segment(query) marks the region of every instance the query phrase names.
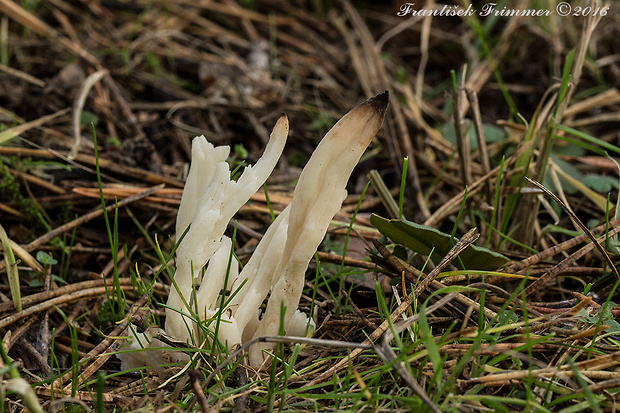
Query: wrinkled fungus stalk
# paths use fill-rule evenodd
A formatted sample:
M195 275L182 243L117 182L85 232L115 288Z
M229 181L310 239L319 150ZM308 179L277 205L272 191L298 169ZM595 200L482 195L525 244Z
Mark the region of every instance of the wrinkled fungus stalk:
M341 118L320 142L300 176L292 201L270 226L243 270L239 274L236 259L228 266L233 242L223 234L231 218L264 183L274 168L282 152L288 133L288 118L283 114L276 124L264 153L254 167L247 167L237 182L231 180L226 160L230 147L215 147L202 136L194 139L192 146L192 162L178 213L176 231L178 240L187 231L177 251L176 271L166 310L166 333L178 340L200 347L198 328L188 314L203 320L220 317L217 340L229 348L258 337L278 334L280 323L283 318L285 334L292 336L305 336L313 321L298 310L307 266L324 236L333 217L339 210L346 195L346 185L354 167L382 124L388 102L387 91L362 103ZM152 364L162 359L141 353L120 353L125 368ZM271 350L274 344L260 342L249 349L249 363L259 367L264 361L264 350ZM142 334L134 334L134 341L131 348L136 349L159 343ZM236 293L224 310L220 309L222 290ZM262 318L259 308L268 296L267 306ZM183 355L169 354L168 359L181 360ZM282 319L281 308L287 309Z

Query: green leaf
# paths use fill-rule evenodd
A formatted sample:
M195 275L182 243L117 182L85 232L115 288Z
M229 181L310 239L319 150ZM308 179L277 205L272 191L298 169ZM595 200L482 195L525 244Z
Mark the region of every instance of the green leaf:
M97 125L98 123L98 118L96 114L92 112L85 110L81 112L80 120L80 124L83 125L88 125L92 124Z
M582 183L588 187L600 193L605 193L609 192L614 188L618 189L618 179L610 176L595 174L588 174L582 179Z
M446 255L458 239L451 240L451 236L436 229L405 220L394 219L388 220L372 213L371 218L371 224L384 235L388 237L394 242L425 256L431 254L434 259L439 260ZM455 260L451 263L461 269L495 270L507 263L509 259L501 254L493 252L485 248L471 245L459 254L460 260Z
M47 252L43 251L38 251L36 255L36 259L41 263L45 265L54 265L58 264L58 261L50 256Z
M33 279L28 282L28 286L31 288L37 288L45 286L43 280L38 279L34 278L36 279Z
M542 233L542 234L546 234L551 232L554 233L558 233L570 236L571 237L575 237L581 234L581 232L573 230L568 229L564 227L557 226L552 224L548 224L543 228Z
M507 136L503 129L491 124L483 123L483 131L486 143L500 142ZM441 126L441 132L445 139L456 145L456 133L454 125L451 121ZM466 131L469 135L470 150L476 150L478 146L478 142L475 133L475 129L472 125L468 125Z
M234 151L237 156L241 159L246 159L248 156L248 150L241 144L237 144L235 145L234 146Z
M571 74L574 58L575 52L575 48L567 54L563 70L561 85L559 96L557 101L558 103L554 112L554 117L557 112L558 108L565 97L569 86Z
M579 169L572 164L556 157L552 154L551 158L552 162L563 172L568 175L568 179L560 174L559 179L562 186L562 190L566 193L572 195L577 193L580 191L571 182L571 178L579 182L583 180L584 176L579 170ZM557 189L555 183L551 178L550 174L546 174L544 181L544 185L552 191L557 192Z
M400 259L404 261L408 261L407 257L408 255L408 253L406 249L399 245L397 245L394 249L393 254Z
M396 81L401 84L404 84L407 80L407 70L402 66L398 66L396 69Z

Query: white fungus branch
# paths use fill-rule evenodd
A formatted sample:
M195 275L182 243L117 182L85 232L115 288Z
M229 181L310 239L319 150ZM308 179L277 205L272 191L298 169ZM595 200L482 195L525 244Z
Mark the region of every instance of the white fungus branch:
M223 285L225 274L207 271L201 282L196 282L196 278L201 274L201 270L220 246L225 229L234 215L264 183L271 173L282 153L289 129L288 118L283 114L276 124L264 153L253 167L248 166L236 182L230 179L230 171L225 159L229 152L229 147L215 148L202 137L195 138L193 144L193 153L203 154L203 160L192 164L182 199L183 204L186 192L190 192L187 199L189 206L185 208L180 207L177 219L177 236L179 240L190 221L190 228L177 251L175 282L177 287L171 289L168 306L187 313L192 310L186 306L191 303L192 292L195 285L205 283L214 289L228 287ZM189 320L183 320L181 313L166 309L166 332L181 341L191 340L194 331L188 331L187 324ZM209 303L198 303L197 308L215 309L215 302ZM198 200L194 199L196 192L201 194Z
M382 124L388 101L388 93L384 92L356 107L340 119L324 137L314 152L301 174L290 205L290 215L286 242L282 257L272 279L273 286L266 311L254 336L277 335L280 321L280 314L282 303L286 309L284 320L285 331L290 334L291 330L299 331L301 326L291 326L292 319L298 322L304 318L292 317L297 309L302 292L307 265L324 237L331 220L340 209L347 193L345 188L353 169ZM255 365L262 363L261 348L274 348L274 343L263 343L250 347L250 364Z
M230 147L214 147L203 137L194 138L192 150L192 162L177 217L177 240L187 230L177 251L175 285L171 290L166 311L166 333L178 340L200 346L197 326L186 313L204 319L220 317L217 341L228 348L261 336L278 334L282 307L286 309L283 319L286 334L296 336L305 335L308 325L313 323L298 308L308 264L324 237L331 219L339 210L346 195L346 185L354 167L382 124L388 102L387 91L362 103L340 119L322 140L302 172L291 203L272 223L240 274L232 252L232 240L223 235L229 221L268 178L281 155L288 132L288 119L283 114L276 124L264 154L254 167L247 167L237 182L231 180L229 168L225 161ZM274 344L262 343L250 347L249 360L251 365L258 366L264 362L263 350L272 348ZM235 293L225 309L219 309L222 302L221 292ZM143 363L145 356L136 362L127 359L134 353L125 353L124 368ZM269 295L265 313L260 318L260 306Z

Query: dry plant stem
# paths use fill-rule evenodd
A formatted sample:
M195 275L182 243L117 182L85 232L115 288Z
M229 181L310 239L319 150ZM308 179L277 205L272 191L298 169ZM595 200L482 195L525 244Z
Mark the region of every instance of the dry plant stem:
M49 312L46 311L43 315L43 319L39 327L39 332L37 342L37 346L40 352L46 361L49 361L49 347L52 340L52 334L50 330L49 323ZM45 272L44 287L44 291L49 291L52 287L52 265L46 265Z
M32 317L27 320L15 330L8 330L4 337L2 339L2 346L4 347L5 351L9 351L12 347L19 339L22 335L26 333L35 322L40 320L36 317ZM2 364L0 362L0 367Z
M426 278L425 278L415 287L415 295L418 296L427 289L431 282L435 280L439 273L466 248L474 243L478 239L479 235L475 233L476 229L472 228L463 236L441 261L438 266L431 271Z
M68 108L59 111L53 114L44 116L35 120L18 125L0 132L0 143L2 143L20 135L29 130L40 126L56 118L68 113L69 109ZM22 148L12 148L16 150Z
M483 123L476 91L467 88L466 91L472 112L476 136L478 144L480 163L482 167L482 171L485 176L490 172L490 163L483 127ZM484 183L488 205L493 205L494 201L489 180Z
M355 30L359 37L362 49L361 53L354 53L357 49L349 30L340 19L334 20L339 23L337 27L349 45L352 57L363 55L363 60L357 62L354 66L360 79L369 79L362 83L367 95L372 95L374 90L391 87L393 81L387 73L385 64L380 56L380 50L362 17L349 0L343 2L343 7ZM422 190L415 158L415 151L412 145L412 140L405 119L403 108L397 99L393 99L390 110L394 120L394 126L391 121L385 122L385 129L388 133L389 142L395 142L400 143L394 152L393 161L397 170L402 170L402 161L404 157L409 157L408 174L411 179L417 203L424 217L430 216L430 211Z
M376 324L369 320L366 316L355 303L351 298L347 291L343 289L341 291L345 298L347 303L352 306L352 307L356 314L357 314L364 324L373 329L377 329L378 327Z
M539 188L544 192L563 208L566 213L570 216L571 220L576 223L589 238L603 256L611 270L615 274L617 279L620 279L620 275L617 270L611 258L605 249L601 245L591 232L581 221L569 207L554 194L541 184L525 176L525 179Z
M391 265L401 274L405 276L411 283L415 285L423 278L428 277L420 271L418 269L399 259L395 256L384 246L376 239L371 239L373 245L379 252L388 262Z
M492 343L494 344L482 343L479 344L479 350L474 351L472 355L495 355L517 350L517 349L525 347L523 342L516 342L514 343ZM566 350L572 353L578 352L579 348L567 348L566 343L542 343L540 344L528 345L528 350L533 352L540 353L560 350ZM442 355L462 355L469 351L472 345L471 344L451 343L438 348L439 353Z
M137 187L135 188L102 188L103 198L107 200L123 199L144 189ZM179 207L181 191L178 189L174 189L174 191L178 191L178 197L174 198L167 197L164 193L164 197L156 196L145 197L142 201L149 202L154 207L158 205L166 204ZM98 188L73 188L73 193L79 195L96 199L100 199L101 194ZM164 192L169 192L165 189L153 195L158 195Z
M587 389L585 388L576 389L575 394L580 394L586 392L598 392L607 389L615 388L620 387L620 378L616 377L611 379L605 380L601 382L587 386ZM601 379L609 378L608 374L609 375L613 373L608 372L595 372L598 373L604 373L595 377ZM593 377L593 372L589 372L590 373L585 375L588 377Z
M0 72L6 73L14 77L18 78L41 88L45 88L47 83L29 74L14 68L4 65L0 65ZM16 117L15 121L22 122L24 119L17 119Z
M482 312L487 319L491 319L496 318L498 314L491 309L486 307L481 307L479 303L468 297L462 294L457 294L454 300L466 308L474 307L472 308L478 313ZM429 285L435 290L439 290L448 286L436 280L435 280Z
M470 379L463 382L467 386L482 383L488 383L498 381L521 379L528 377L551 377L555 376L574 377L573 366L581 375L589 371L594 371L615 366L620 359L620 352L614 352L614 353L604 356L571 364L566 364L560 367L552 367L535 370L530 369L505 373L490 374L485 376Z
M548 155L552 141L552 135L554 132L555 126L563 121L567 107L576 89L576 85L579 83L586 58L586 54L590 45L590 40L595 29L602 18L602 16L592 14L584 19L579 43L578 44L571 70L571 79L572 87L567 88L566 95L559 104L557 111L553 119L550 119L548 126L552 130L548 130L540 157L537 163L537 181L542 181L544 177ZM589 6L596 7L596 0L591 0Z
M569 103L578 83L579 83L587 51L590 44L590 40L596 26L602 17L590 15L584 18L582 29L580 34L579 41L573 62L571 72L571 82L562 101L558 103L555 112L551 112L539 119L545 119L545 124L538 125L544 132L540 148L540 153L536 162L534 176L537 181L542 182L544 179L557 125L561 123L564 119L564 113ZM515 221L521 224L513 236L517 240L524 242L529 245L533 238L533 234L534 223L538 214L539 208L539 202L537 198L528 199L523 203L515 216ZM591 0L590 6L595 7L595 1ZM551 99L549 103L554 102Z
M80 40L73 26L68 18L66 14L62 13L59 9L53 9L52 12L54 16L58 21L64 30L67 34L70 40L76 43Z
M12 215L16 218L21 219L25 219L26 217L24 214L19 211L4 204L0 203L0 211Z
M594 336L599 335L611 326L605 324L601 324L601 325L589 328L590 329L585 330L573 335L557 340L553 341L560 342L575 342L570 345L577 345L576 341L585 338Z
M344 264L347 266L361 268L379 272L383 270L375 264L368 262L355 259L348 257L343 257L339 255L318 251L317 254L318 257L321 262L326 262L338 264L341 264L344 259Z
M473 243L477 237L474 237L467 240L457 243L431 273L425 278L431 280L425 284L426 288L429 284L432 286L442 288L446 286L433 279L459 254L455 251L459 252ZM341 360L335 365L317 377L309 384L310 386L321 382L331 377L336 373L344 368L361 354L364 349L357 348L346 358ZM409 294L403 301L390 315L391 322L396 322L401 315L408 309L417 297L418 289L416 289L416 294ZM384 332L388 330L390 323L386 320L375 330L370 334L369 338L361 344L369 345L379 339ZM430 306L427 310L427 314L430 314ZM461 295L456 293L455 297Z
M196 370L189 370L188 373L193 391L202 412L203 413L208 413L210 410L209 406L208 401L200 384L200 380L201 374Z
M461 177L465 186L467 186L472 182L471 161L469 135L466 131L466 123L463 117L464 113L463 109L465 98L464 99L465 91L463 86L464 78L461 81L461 86L457 86L453 99L454 99L453 117L458 151L459 155L459 162ZM463 76L464 77L468 66L465 65L462 70Z
M563 188L559 177L561 174L559 170L555 166L552 160L548 160L548 174L555 187L558 194L556 198L560 199L562 203L561 206L571 218L571 222L576 231L583 231L578 223L573 219L576 215L570 205ZM543 206L545 208L552 211L552 208L546 199L540 196L536 198ZM559 222L560 220L558 216L553 211L552 215L555 222ZM609 203L609 210L614 210L614 205ZM606 206L601 209L605 213ZM587 195L584 191L583 195L587 197ZM605 204L607 204L607 200L605 200ZM549 246L545 245L546 249Z
M69 399L71 396L71 391L64 391L61 389L54 389L54 391L50 388L39 386L34 389L39 397L47 399ZM110 393L100 393L101 396L104 403L110 404L114 404L122 408L128 408L134 402L131 398L116 394ZM93 398L93 392L79 391L74 395L77 399L88 402L94 402L96 398Z
M422 107L424 101L423 97L424 85L424 75L429 56L429 41L433 17L430 13L428 16L424 17L422 24L422 29L420 35L420 52L421 56L420 61L415 79L415 103L418 108ZM433 6L434 1L430 1L428 6Z
M0 328L4 328L23 318L40 311L47 310L55 305L57 306L69 303L86 297L97 296L105 294L109 291L110 287L98 287L77 291L66 295L53 298L46 301L13 314L10 316L0 320ZM133 291L133 285L123 285L119 287L125 291Z
M103 209L97 209L51 231L28 244L23 248L27 251L30 252L44 245L48 242L80 225L85 223L105 213ZM117 208L131 203L149 196L153 194L165 186L161 184L119 201L117 203L107 206L105 210L106 212L110 212Z
M19 347L24 350L28 353L28 359L30 359L30 362L36 364L36 369L40 370L43 376L49 376L51 371L50 366L48 362L39 351L35 348L31 342L26 339L22 338L19 342Z
M446 217L458 209L465 195L470 196L478 192L482 189L484 183L491 177L495 176L499 171L500 166L498 166L477 180L468 187L467 192L464 190L445 203L430 216L424 223L424 225L434 227ZM532 144L531 140L520 147L509 159L504 162L504 168L509 168Z
M399 206L391 195L390 191L377 170L374 169L369 172L367 176L373 188L377 193L383 205L386 209L390 218L398 219L399 215Z
M523 23L523 19L519 17L513 17L508 20L507 24L503 28L500 38L496 42L495 48L487 59L481 61L476 65L472 66L466 87L478 93L487 83L492 74L494 69L497 65L496 62L499 62L515 43L515 40L510 38L513 34ZM467 111L467 102L465 100L463 110Z
M442 411L430 398L426 393L425 389L420 385L405 367L403 362L399 360L395 364L395 368L398 373L410 387L432 411L437 412ZM395 352L391 347L390 343L394 337L392 331L388 330L384 336L383 341L381 346L374 346L374 349L386 363L392 363L398 358ZM442 298L430 308L428 308L427 315L442 307L455 297L458 293L450 293ZM400 333L410 326L419 319L419 315L408 318L396 325L396 332Z
M0 7L6 15L13 19L17 22L48 39L55 44L59 44L68 50L83 59L99 71L105 70L96 57L91 54L79 44L66 38L53 28L32 14L27 11L11 0L0 0ZM134 131L137 136L144 136L144 133L138 123L134 115L125 101L115 81L108 76L104 78L105 84L111 91L128 123L133 127Z
M59 194L65 194L68 192L67 190L42 179L32 175L28 173L23 172L9 168L7 168L9 172L13 175L17 177L40 187L52 193Z
M136 390L140 393L145 389L151 391L157 388L161 384L159 378L149 377L143 377L128 384L115 389L114 390L114 396L131 396Z
M564 113L565 117L571 117L586 112L593 112L606 106L616 104L620 101L620 91L615 88L611 88L594 96L585 98L571 104L571 106L566 109ZM571 124L575 126L575 123Z
M595 309L598 309L602 306L593 300L592 297L586 296L578 292L575 291L571 293L576 299L580 300L579 303L582 307L583 308L588 305L592 305ZM573 308L570 313L576 314L577 310L576 312Z
M87 77L81 86L74 101L72 111L72 131L75 142L71 150L67 156L67 159L74 160L80 146L82 139L80 123L80 120L85 102L92 87L105 76L109 73L107 70L100 70Z
M221 362L205 380L202 384L202 389L206 388L217 374L247 348L257 343L263 342L268 343L296 343L319 346L324 346L334 348L350 348L354 349L349 359L342 361L351 361L364 350L372 349L383 358L386 363L391 362L396 354L385 349L389 348L389 341L394 338L389 332L384 339L382 345L371 344L367 339L364 343L353 343L341 341L296 337L279 336L261 337L257 338L245 343L234 350L228 358ZM439 411L413 378L403 368L397 368L398 371L419 396L435 411ZM427 308L426 315L430 315L453 299L459 293L450 293L441 299L436 303ZM409 326L420 318L420 313L408 318L397 324L397 328L401 331ZM328 373L335 374L339 369L332 372L333 368L306 384L310 386L320 383L327 377L323 377Z
M590 243L572 254L567 258L562 261L540 277L533 283L525 289L525 294L528 295L537 290L548 283L565 269L575 263L580 258L596 247L594 243ZM620 227L617 227L609 231L609 236L612 236L620 232ZM604 237L603 235L599 241L604 241Z
M473 283L469 285L472 288L476 288L488 290L498 296L502 296L507 299L511 297L511 293L495 285L489 283L481 282ZM523 308L525 304L521 299L515 297L511 299L515 305ZM537 317L542 317L542 314L530 308L529 313ZM493 316L491 318L497 317L497 313L492 312ZM485 314L488 318L488 316L485 310Z
M176 179L171 178L156 174L140 168L129 167L107 159L99 158L98 162L101 169L114 172L116 174L124 176L133 179L153 184L165 184L171 187L182 188L184 184ZM41 147L38 149L33 149L13 147L6 147L0 146L0 154L11 156L28 156L40 158L58 158L75 166L84 169L91 173L95 174L94 170L86 168L80 164L95 166L97 161L94 156L77 154L74 161L69 160L67 152L61 152L50 149L45 149ZM120 181L108 176L112 180L118 182Z
M411 283L416 284L422 279L429 277L392 254L391 252L377 241L373 240L373 243L381 254L397 271L405 276ZM462 294L456 294L455 301L467 308L473 307L478 312L483 311L485 315L488 319L492 319L498 315L489 308L481 308L479 304ZM438 290L447 287L444 283L434 280L429 284L434 290Z
M524 334L528 332L528 331L533 332L539 331L553 327L559 323L569 320L573 317L582 309L589 305L593 304L593 301L591 297L586 297L575 306L575 307L558 315L554 318L548 321L539 323L534 320L530 320L530 324L528 327L518 328L514 329L514 334Z
M110 100L110 95L109 90L105 89L102 85L102 83L96 83L94 86L96 96L93 103L96 105L97 110L99 110L104 118L105 124L108 132L106 136L115 137L120 137L115 122L114 116L111 110L114 106ZM159 159L159 156L155 157Z
M502 270L507 273L513 273L530 267L556 255L573 247L588 239L589 235L585 233L582 234L559 244L554 245L548 249L509 266ZM598 235L606 231L607 229L612 230L616 225L620 224L620 217L610 220L609 224L605 223L600 225L589 231L593 235Z
M55 342L54 347L54 348L57 353L61 352L67 355L71 355L73 351L72 347L62 344L58 342ZM76 351L77 355L82 358L86 356L86 352L79 350Z
M127 328L127 321L147 302L148 296L145 295L133 305L125 319L109 334L96 346L86 354L86 356L79 360L78 365L87 367L80 373L78 380L78 385L83 383L99 370L112 355L113 352L118 350L124 339L120 337ZM69 371L56 380L57 387L60 387L72 379L73 371ZM72 385L70 384L63 390L69 391Z
M59 288L30 295L22 298L22 306L27 307L54 298L74 293L82 290L100 287L111 284L110 280L97 279L99 280L93 280L70 284ZM0 314L9 311L13 312L14 308L12 303L9 302L0 304ZM131 278L119 278L119 285L123 286L132 284ZM156 282L155 287L160 292L166 291L168 289L162 284Z
M242 8L239 4L233 3L222 4L218 3L209 3L201 4L201 8L226 15L226 16L237 17L254 22L267 23L279 26L284 25L292 25L296 22L292 18L281 16L267 16L257 12Z

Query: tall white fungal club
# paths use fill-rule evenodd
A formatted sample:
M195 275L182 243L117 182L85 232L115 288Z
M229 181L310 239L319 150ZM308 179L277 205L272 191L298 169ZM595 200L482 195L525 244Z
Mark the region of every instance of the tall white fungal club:
M273 170L282 152L288 133L288 118L283 114L277 122L263 155L253 167L247 167L236 182L231 180L229 167L226 161L230 147L215 147L202 136L193 139L192 162L179 209L176 228L177 240L190 227L177 250L176 271L166 310L166 333L178 340L198 346L198 328L188 315L198 310L198 317L203 320L220 316L217 340L229 348L258 337L278 334L282 308L286 309L283 319L285 334L292 336L305 336L312 320L298 310L307 266L324 236L333 217L339 210L346 195L346 185L354 167L382 124L389 99L387 90L359 105L341 118L320 142L300 176L292 201L270 226L248 262L239 274L236 260L230 260L232 241L223 234L231 218L264 183ZM120 353L124 368L153 364L163 359L148 352ZM275 344L259 343L249 349L249 363L259 367L264 361L264 351L273 348ZM147 334L133 333L132 349L162 344ZM236 292L224 310L220 312L221 292ZM259 309L268 295L267 307L261 317ZM182 353L167 356L175 360L183 359Z

